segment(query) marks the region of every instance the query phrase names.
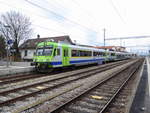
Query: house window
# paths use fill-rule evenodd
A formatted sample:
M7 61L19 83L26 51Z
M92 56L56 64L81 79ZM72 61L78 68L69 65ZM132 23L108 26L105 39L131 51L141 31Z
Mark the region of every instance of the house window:
M27 52L29 51L25 50L25 55L23 56L27 56Z

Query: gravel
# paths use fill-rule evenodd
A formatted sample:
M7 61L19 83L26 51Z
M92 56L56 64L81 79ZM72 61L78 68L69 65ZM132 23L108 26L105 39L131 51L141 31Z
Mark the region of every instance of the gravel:
M56 93L60 93L68 89L72 88L77 85L82 84L82 86L66 93L61 95L62 96L54 97L56 98L49 100L51 101L47 101L42 104L36 106L28 110L21 112L23 113L27 113L31 112L36 113L47 113L47 111L53 110L52 108L57 105L57 106L61 104L59 103L64 103L66 98L71 98L78 94L80 92L82 92L99 81L110 75L118 70L122 69L122 68L131 64L131 62L127 64L125 64L123 65L98 74L91 76L88 78L82 79L71 83L60 87L56 89L50 90L52 91L47 91L46 93L38 94L38 96L28 98L28 99L14 103L15 105L16 106L12 106L6 107L5 105L2 109L5 113L21 107L30 104L46 97L55 95ZM48 79L53 78L54 76L52 77L43 77L39 79L37 77L34 81L34 82L39 80L40 81L44 80L43 79L43 78L47 80ZM84 111L85 110L79 107L80 110ZM89 113L93 112L91 111L89 111ZM15 87L19 87L17 86L12 86ZM66 73L70 73L72 72L68 72ZM33 83L32 79L31 82ZM27 84L29 83L24 83ZM22 84L21 82L20 84Z

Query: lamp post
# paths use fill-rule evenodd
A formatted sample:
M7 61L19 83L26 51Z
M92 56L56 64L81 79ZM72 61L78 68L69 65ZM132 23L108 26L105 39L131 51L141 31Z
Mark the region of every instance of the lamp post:
M8 33L8 29L12 27L8 25L4 25L4 26L7 30L7 34L6 38L7 44L7 67L9 67L9 63L8 52L8 44L9 46L8 41L8 37L9 39Z

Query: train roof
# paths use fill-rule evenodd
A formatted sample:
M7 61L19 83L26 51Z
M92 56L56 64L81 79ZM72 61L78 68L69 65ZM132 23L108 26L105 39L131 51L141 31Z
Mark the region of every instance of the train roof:
M107 51L103 49L99 49L90 47L81 46L77 45L72 45L59 43L53 42L40 42L37 46L45 45L43 44L46 43L47 45L51 45L52 43L52 45L63 46L69 46L71 48L75 48L81 50L79 49L84 49L92 51L100 51L104 52ZM123 54L132 54L134 53L124 52L110 51L109 50L110 53Z
M98 49L90 47L86 47L75 45L69 45L69 47L79 49L84 49L94 51L106 51L102 49Z
M87 47L76 45L63 44L59 43L52 42L41 42L36 46L43 46L44 44L45 43L48 45L52 45L63 46L69 46L70 48L83 49L89 50L94 51L92 50L99 51L106 51L102 49L93 48L91 47Z

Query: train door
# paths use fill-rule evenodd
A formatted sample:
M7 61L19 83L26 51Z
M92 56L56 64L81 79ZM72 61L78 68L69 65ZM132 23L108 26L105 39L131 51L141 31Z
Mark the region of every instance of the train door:
M70 65L69 58L69 48L67 47L62 47L62 62L63 66L66 66Z
M105 61L107 62L109 59L109 53L106 49L105 51Z
M56 62L58 63L54 66L59 67L60 66L62 61L61 54L61 49L62 48L58 47L54 49L54 53L53 56L54 56L52 60L54 61L52 62Z

